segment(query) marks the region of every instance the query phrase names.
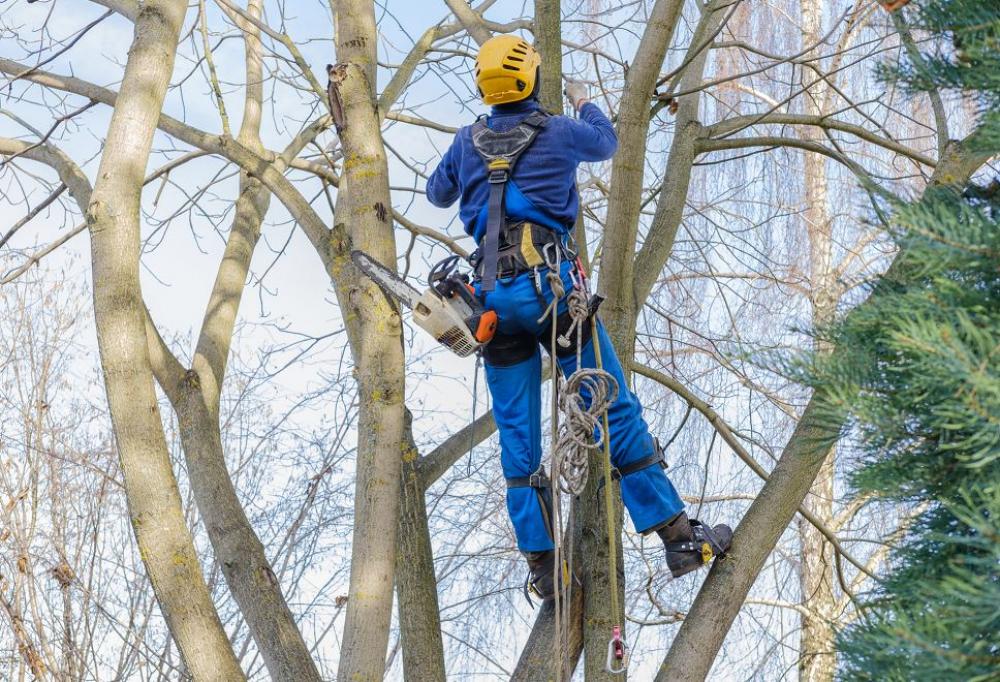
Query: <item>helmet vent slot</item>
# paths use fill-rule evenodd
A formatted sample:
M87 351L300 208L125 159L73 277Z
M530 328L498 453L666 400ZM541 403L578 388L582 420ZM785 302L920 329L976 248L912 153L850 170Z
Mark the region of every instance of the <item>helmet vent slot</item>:
M523 63L524 59L520 57L511 56L507 56L507 60L517 62Z
M516 71L520 71L519 67L513 65L507 64L503 64L502 67L503 68L507 70Z

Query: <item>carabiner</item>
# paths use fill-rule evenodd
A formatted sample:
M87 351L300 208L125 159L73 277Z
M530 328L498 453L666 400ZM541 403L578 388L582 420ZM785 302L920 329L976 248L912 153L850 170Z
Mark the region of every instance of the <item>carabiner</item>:
M605 668L605 671L611 674L622 674L626 672L628 666L630 655L630 651L622 634L620 625L613 626L612 636L608 643L608 649Z
M561 264L562 252L559 246L556 242L547 242L542 249L542 255L546 266L553 272L559 273ZM554 256L550 258L550 248L554 254Z

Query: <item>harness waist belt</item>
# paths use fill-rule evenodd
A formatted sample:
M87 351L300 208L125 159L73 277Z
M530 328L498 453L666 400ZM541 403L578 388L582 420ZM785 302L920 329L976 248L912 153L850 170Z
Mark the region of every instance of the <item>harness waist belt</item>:
M562 236L549 228L525 221L509 223L500 234L496 261L497 265L496 274L497 278L509 278L556 261L556 250L561 260L573 260L576 256L566 244ZM485 279L484 271L487 260L484 256L483 249L478 249L469 257L477 280Z

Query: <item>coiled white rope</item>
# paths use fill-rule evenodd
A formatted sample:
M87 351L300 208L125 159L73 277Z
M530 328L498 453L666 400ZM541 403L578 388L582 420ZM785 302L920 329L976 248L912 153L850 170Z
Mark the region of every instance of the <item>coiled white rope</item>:
M589 452L601 449L607 434L603 432L602 415L616 400L619 388L617 381L605 370L593 368L578 368L565 382L561 392L559 406L564 418L560 426L558 439L553 450L558 464L559 486L563 492L577 496L583 492L589 476L588 461ZM585 394L590 398L588 406Z
M559 392L559 408L564 418L560 424L558 436L553 448L560 491L577 496L582 493L588 479L588 453L602 448L605 436L602 423L602 415L616 400L619 388L614 376L599 368L586 368L582 366L582 330L590 314L588 297L584 289L574 289L566 298L568 312L572 321L570 328L556 340L564 348L570 345L569 336L575 332L576 340L577 370L563 382Z

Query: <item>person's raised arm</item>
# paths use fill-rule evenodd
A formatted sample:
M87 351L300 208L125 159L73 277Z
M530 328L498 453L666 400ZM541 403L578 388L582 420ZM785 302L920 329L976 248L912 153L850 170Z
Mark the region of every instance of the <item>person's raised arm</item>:
M608 160L613 156L617 149L618 140L613 124L601 110L589 100L586 85L571 80L566 86L565 93L580 118L568 121L574 151L579 161L587 162Z

